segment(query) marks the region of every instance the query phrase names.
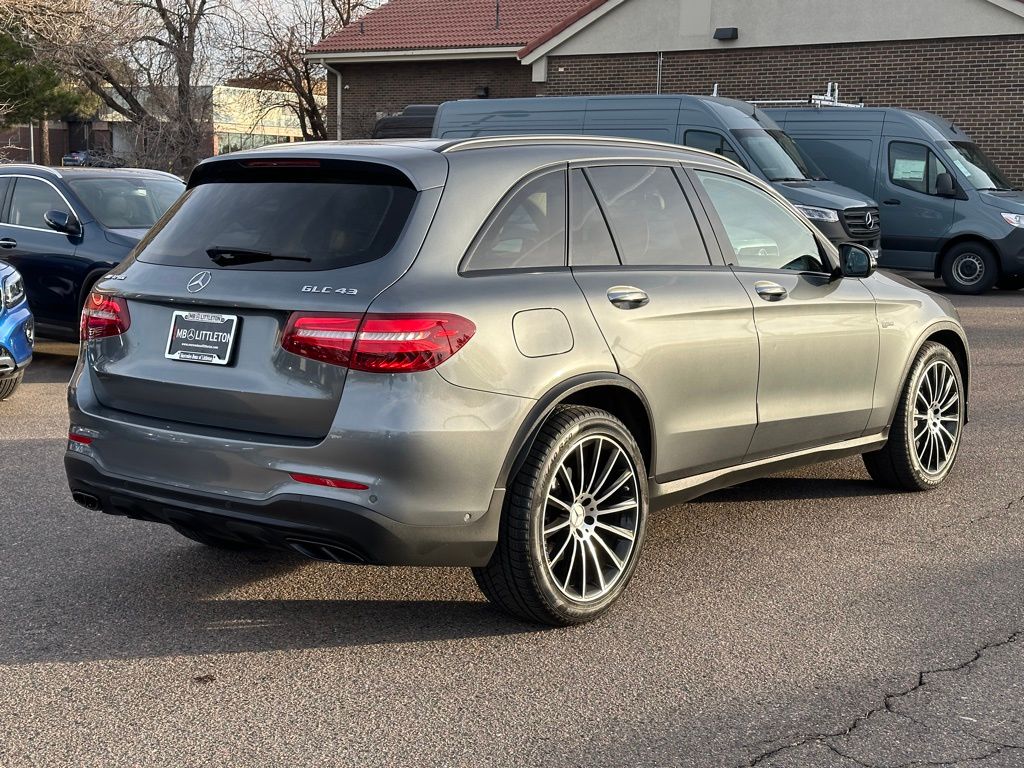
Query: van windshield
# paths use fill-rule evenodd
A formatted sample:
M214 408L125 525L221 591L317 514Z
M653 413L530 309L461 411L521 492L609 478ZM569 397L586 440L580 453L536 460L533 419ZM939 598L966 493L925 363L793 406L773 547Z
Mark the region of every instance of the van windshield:
M745 129L733 129L733 133L752 157L757 165L769 181L788 181L825 180L826 176L814 162L800 150L794 141L783 130Z
M997 167L982 151L976 144L969 142L956 142L948 143L944 142L940 144L948 157L957 167L970 184L977 190L1011 191L1013 188Z

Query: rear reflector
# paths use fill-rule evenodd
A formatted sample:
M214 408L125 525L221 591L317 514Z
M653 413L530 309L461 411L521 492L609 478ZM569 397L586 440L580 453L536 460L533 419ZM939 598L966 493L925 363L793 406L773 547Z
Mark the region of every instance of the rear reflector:
M314 485L333 488L353 490L367 490L369 486L359 483L347 480L319 476L299 473L290 473L291 478L298 482Z
M83 445L88 445L92 443L95 438L71 431L68 435L68 439L69 441Z
M106 295L96 292L91 292L84 303L81 319L80 338L83 342L123 334L130 326L130 317L126 300L120 297Z
M472 322L458 315L438 313L428 314L368 314L363 317L352 315L294 313L286 327L282 343L283 348L297 355L361 371L391 373L417 372L432 369L451 357L471 339L476 329Z

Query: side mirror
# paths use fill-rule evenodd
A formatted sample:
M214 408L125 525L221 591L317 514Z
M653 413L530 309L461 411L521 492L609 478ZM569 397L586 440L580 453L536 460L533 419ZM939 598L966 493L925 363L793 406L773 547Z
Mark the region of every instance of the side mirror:
M45 212L43 219L50 228L68 235L74 237L81 235L81 226L78 220L67 212L56 210L50 210Z
M957 193L955 187L952 176L947 172L942 172L937 175L936 180L936 195L943 197L955 197Z
M843 277L862 278L868 277L875 271L876 263L874 255L867 247L854 243L844 243L839 246L840 256L840 272Z

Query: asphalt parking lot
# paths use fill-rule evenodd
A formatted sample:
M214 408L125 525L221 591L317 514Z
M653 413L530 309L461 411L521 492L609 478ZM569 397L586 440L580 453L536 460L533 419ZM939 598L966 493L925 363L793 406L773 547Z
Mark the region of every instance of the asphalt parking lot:
M20 394L0 407L0 760L2 766L566 765L753 766L1024 766L1024 376L1024 292L955 298L971 340L974 363L969 424L957 467L944 487L930 494L893 494L874 487L857 458L800 470L724 491L654 516L636 578L620 604L598 623L567 630L535 629L509 620L489 609L466 570L343 567L309 562L283 553L227 554L208 550L163 527L86 512L69 499L61 464L66 434L64 387L73 367L73 345L42 344Z

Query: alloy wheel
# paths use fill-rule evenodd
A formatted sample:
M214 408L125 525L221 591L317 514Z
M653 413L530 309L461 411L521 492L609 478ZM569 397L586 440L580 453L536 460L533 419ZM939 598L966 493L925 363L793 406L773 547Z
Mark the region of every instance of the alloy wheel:
M609 593L620 580L633 554L640 518L640 502L637 470L625 449L614 439L606 435L589 435L578 440L564 456L555 470L544 502L543 527L545 566L558 590L567 598L580 602L592 602Z
M961 400L958 382L954 373L948 363L942 360L936 360L927 367L919 380L915 397L913 424L913 441L916 458L925 473L932 476L941 474L948 466L955 453L961 426Z

